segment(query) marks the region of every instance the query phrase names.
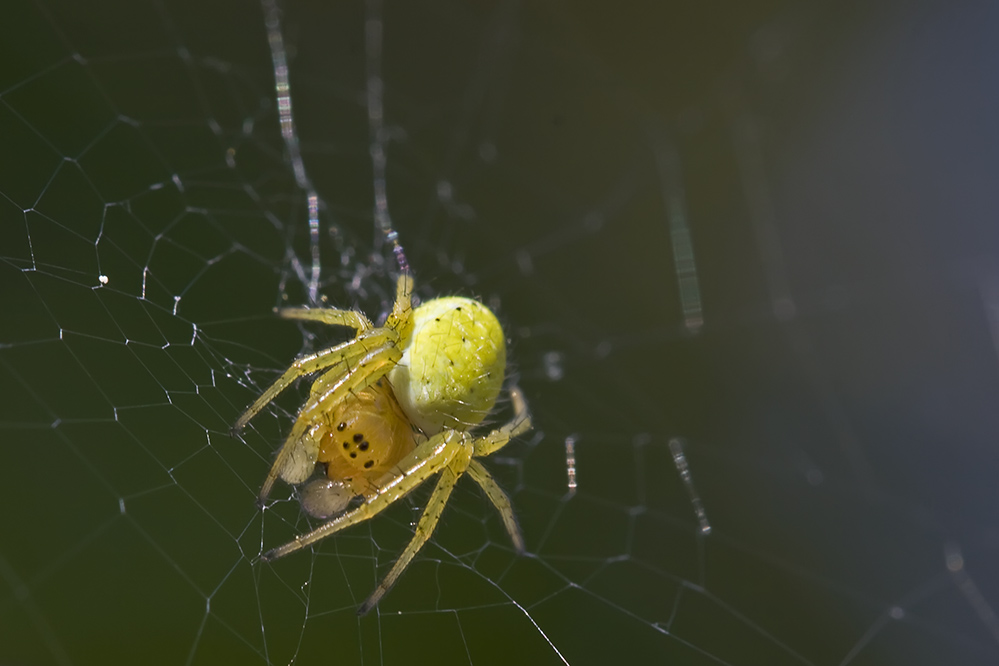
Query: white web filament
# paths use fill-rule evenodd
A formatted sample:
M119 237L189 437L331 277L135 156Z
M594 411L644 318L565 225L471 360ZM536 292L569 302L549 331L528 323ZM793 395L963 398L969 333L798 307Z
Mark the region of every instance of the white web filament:
M574 435L566 436L565 443L566 464L567 476L567 499L574 496L577 488L576 469L575 444L578 438Z
M290 90L287 54L282 33L280 11L275 0L261 0L264 14L272 60L281 131L297 185L306 192L308 205L311 258L311 271L307 281L310 303L316 303L320 273L319 220L318 221L319 198L308 176L301 155L300 143L295 127ZM305 282L304 269L300 275Z
M669 447L676 467L685 486L699 524L701 533L705 535L710 534L712 529L708 520L701 500L694 486L691 473L683 451L683 439L673 438L669 442Z
M408 273L409 267L407 259L393 227L388 207L386 176L386 146L388 138L384 123L383 91L384 83L381 74L382 40L383 30L381 0L367 0L365 24L366 81L366 101L369 129L369 151L371 156L374 193L374 211L375 225L384 235L385 240L390 243L400 271Z
M699 282L692 240L688 223L688 217L681 179L679 155L666 139L662 130L652 132L656 161L661 181L662 194L673 252L675 270L685 327L691 333L699 332L704 323Z

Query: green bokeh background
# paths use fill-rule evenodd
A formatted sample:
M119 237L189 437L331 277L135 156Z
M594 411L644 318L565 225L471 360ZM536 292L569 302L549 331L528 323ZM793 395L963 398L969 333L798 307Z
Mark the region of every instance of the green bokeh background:
M996 11L988 2L847 3L385 3L383 55L391 211L423 295L472 294L495 306L508 328L514 369L534 411L537 433L509 446L491 467L513 497L531 556L515 558L494 514L470 483L458 490L435 538L376 612L358 620L354 611L408 540L421 498L297 557L262 566L254 558L308 526L286 488L263 513L253 499L302 391L289 393L238 440L227 434L237 415L296 353L335 340L335 334L276 320L271 308L306 297L290 261L309 257L306 210L280 142L264 18L253 2L15 2L5 7L0 36L0 571L0 663L295 663L590 664L987 664L999 660L996 574L999 374L992 331L999 329L997 94ZM293 97L308 171L323 200L323 293L334 303L382 311L393 287L372 232L363 3L293 2L285 8ZM672 231L685 223L692 239L704 325L696 334L685 326ZM682 438L714 531L703 538L667 450L670 438ZM576 440L580 491L565 497L564 440Z

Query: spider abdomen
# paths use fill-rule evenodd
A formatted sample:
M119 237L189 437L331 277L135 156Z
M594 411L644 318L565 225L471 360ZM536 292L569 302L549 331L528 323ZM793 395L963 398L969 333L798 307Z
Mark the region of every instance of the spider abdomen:
M478 301L461 297L445 297L426 302L413 311L414 330L402 358L388 376L400 405L412 422L426 434L431 435L447 428L465 431L482 422L493 408L503 383L506 363L505 337L499 322L490 309Z

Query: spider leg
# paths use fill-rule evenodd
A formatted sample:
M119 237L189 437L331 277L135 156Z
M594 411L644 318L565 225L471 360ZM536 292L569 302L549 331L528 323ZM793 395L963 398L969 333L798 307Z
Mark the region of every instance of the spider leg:
M487 434L474 440L474 457L481 457L490 455L507 444L511 438L518 436L530 430L532 426L530 415L525 398L519 388L513 387L510 392L514 410L514 416L511 421L499 428L493 430Z
M440 478L425 508L412 539L383 580L358 610L358 615L365 615L388 592L418 552L425 544L433 533L456 482L466 470L471 460L471 447L464 445L441 471Z
M413 278L407 273L402 273L397 281L396 299L391 312L385 322L384 327L397 330L401 338L407 337L413 326L411 315L412 310L411 295L413 284Z
M468 466L467 473L482 489L488 498L500 514L501 518L517 552L521 554L525 552L525 544L509 497L496 482L486 468L478 460L471 460Z
M329 308L284 308L279 311L279 315L284 318L319 322L328 325L334 325L348 327L354 329L359 333L373 328L373 324L363 313L353 310L344 310Z
M413 281L407 272L398 278L396 301L383 327L375 329L367 318L361 312L332 309L321 309L289 308L280 311L281 316L289 318L321 321L328 324L350 326L359 332L354 339L327 349L300 357L243 413L232 428L233 433L238 432L266 405L276 398L279 394L298 378L334 366L343 361L348 349L368 339L378 340L390 332L396 340L407 338L412 328L411 314L412 310L411 295Z
M364 345L373 343L383 345L388 331L384 329L369 329L352 339L333 347L299 357L292 364L270 387L255 400L239 418L231 430L235 433L240 430L258 413L298 378L336 366L369 352L369 347Z
M276 456L258 495L258 501L262 503L270 493L275 481L279 476L292 484L302 483L312 474L319 448L318 438L311 435L310 431L314 426L322 424L322 415L350 393L357 393L378 381L398 362L402 354L393 343L366 352L353 370L342 371L338 369L331 370L317 381L309 398L301 409L290 434ZM316 391L316 386L320 387L321 391Z
M460 432L446 431L422 443L387 473L381 476L375 483L378 488L374 495L367 497L361 505L334 518L308 533L299 536L288 543L268 551L261 556L264 561L272 561L310 545L345 528L372 518L394 502L409 493L448 464L460 450L464 440Z
M394 341L390 340L384 344L345 360L342 365L332 368L315 380L308 397L300 409L299 417L314 422L323 414L330 412L335 405L347 397L347 393L355 393L375 383L390 371L402 357L402 353Z

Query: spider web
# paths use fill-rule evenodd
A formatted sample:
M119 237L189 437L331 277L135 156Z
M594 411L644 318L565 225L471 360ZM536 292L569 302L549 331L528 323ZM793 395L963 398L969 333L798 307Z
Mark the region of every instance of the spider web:
M994 5L747 2L637 10L553 3L287 3L282 24L305 180L281 134L265 15L255 3L109 1L95 5L17 0L5 7L0 72L0 442L0 659L6 663L398 663L983 664L999 661L997 491L999 299L996 94ZM310 527L286 485L263 512L253 500L306 387L297 385L234 439L228 431L241 410L299 353L341 340L337 332L277 319L273 307L308 303L312 294L377 316L391 304L394 262L383 231L397 228L423 298L454 292L483 298L505 321L516 375L534 413L536 429L487 461L514 501L530 554L515 556L498 517L472 483L460 482L434 537L379 607L361 619L355 612L411 536L427 488L377 518L279 562L260 564L259 554ZM681 443L713 530L703 532L670 451ZM571 444L578 486L570 493L565 462ZM373 203L384 183L387 208Z

